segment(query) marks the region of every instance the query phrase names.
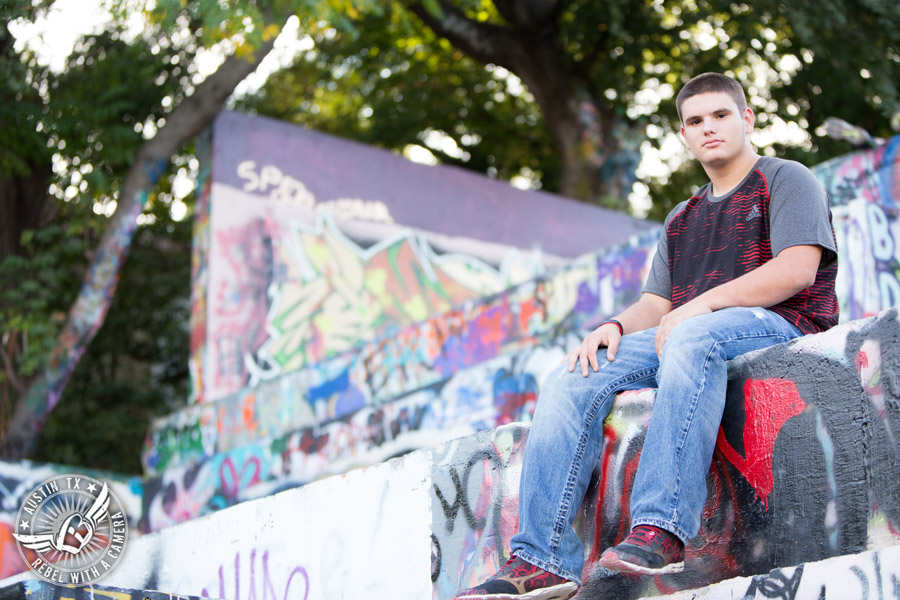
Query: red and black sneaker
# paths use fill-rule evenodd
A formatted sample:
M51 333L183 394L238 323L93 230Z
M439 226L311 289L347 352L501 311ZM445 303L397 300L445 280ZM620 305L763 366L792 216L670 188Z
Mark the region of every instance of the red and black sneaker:
M626 539L603 554L598 562L600 566L613 571L637 574L663 574L681 572L684 567L684 545L678 537L667 531L651 525L639 525L634 528Z
M454 596L454 600L569 600L578 590L578 584L532 565L517 557L512 557L498 572L481 584L473 588L461 590Z

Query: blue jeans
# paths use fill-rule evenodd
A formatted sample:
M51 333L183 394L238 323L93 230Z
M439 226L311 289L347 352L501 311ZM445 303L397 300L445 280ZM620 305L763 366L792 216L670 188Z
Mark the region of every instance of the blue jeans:
M734 307L687 319L672 329L660 359L655 349L656 328L623 336L614 362L607 361L605 347L599 353L600 370L583 377L578 366L572 374L564 363L552 372L542 387L526 445L519 494L519 531L511 540L511 553L550 572L579 583L584 561L584 548L572 526L598 460L603 440L602 425L618 392L656 386L658 390L631 497L632 525L653 524L673 533L685 542L697 534L706 497L706 480L726 399L727 361L752 350L764 348L801 336L801 332L775 313L761 308Z

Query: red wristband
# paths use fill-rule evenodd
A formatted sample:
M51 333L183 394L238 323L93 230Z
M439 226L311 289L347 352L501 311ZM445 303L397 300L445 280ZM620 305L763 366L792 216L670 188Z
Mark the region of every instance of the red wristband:
M600 324L601 325L597 327L600 327L606 324L613 324L619 329L621 337L622 336L624 336L624 329L622 325L619 321L613 319L609 319Z

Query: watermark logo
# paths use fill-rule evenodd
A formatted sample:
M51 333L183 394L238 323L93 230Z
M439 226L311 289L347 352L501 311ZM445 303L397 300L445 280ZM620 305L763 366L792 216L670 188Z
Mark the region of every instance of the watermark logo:
M127 525L125 513L120 502L109 488L108 484L86 476L69 474L52 477L39 485L27 495L17 515L14 534L20 554L33 573L45 581L56 584L86 585L97 581L111 571L121 558L127 541Z

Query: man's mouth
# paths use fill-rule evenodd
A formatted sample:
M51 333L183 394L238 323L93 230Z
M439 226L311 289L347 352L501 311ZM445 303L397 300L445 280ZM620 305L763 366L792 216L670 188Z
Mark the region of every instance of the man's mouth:
M703 143L703 147L708 147L715 146L723 142L719 139L713 139Z

